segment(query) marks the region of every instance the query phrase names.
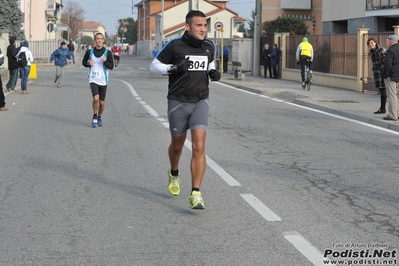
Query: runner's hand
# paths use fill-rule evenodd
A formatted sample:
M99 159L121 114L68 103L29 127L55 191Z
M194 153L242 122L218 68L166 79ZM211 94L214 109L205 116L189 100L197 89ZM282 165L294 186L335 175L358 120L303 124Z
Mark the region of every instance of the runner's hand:
M169 74L175 74L182 73L188 71L189 65L193 62L189 60L189 57L186 57L188 58L182 60L176 65L171 66L168 71Z
M220 71L213 69L212 68L209 72L209 77L210 77L212 81L219 81L221 77Z

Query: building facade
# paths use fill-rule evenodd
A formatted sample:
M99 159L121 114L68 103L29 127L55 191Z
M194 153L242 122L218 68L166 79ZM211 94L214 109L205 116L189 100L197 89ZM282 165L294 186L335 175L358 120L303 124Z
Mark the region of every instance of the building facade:
M393 32L393 26L399 25L399 0L330 0L323 0L323 34L327 35L334 34L356 34L357 30L362 27L368 28L370 33Z
M195 6L190 6L191 1L186 0L178 1L171 1L165 0L163 9L161 0L143 0L135 5L138 11L138 41L153 40L157 49L161 48L164 43L169 40L184 33L185 29L185 17L189 10L195 9L204 12L207 17L208 31L208 37L221 37L221 31L215 28L215 24L222 25L223 34L223 38L242 37L242 33L238 33L238 28L241 23L245 23L246 19L240 18L237 13L227 8L227 1L215 1L201 0L197 1Z
M61 21L61 16L62 0L20 0L20 6L22 14L22 26L25 33L25 38L29 41L57 40L61 39L62 31L67 30L63 25L60 25Z
M320 0L262 0L262 23L268 21L274 20L279 17L293 17L298 18L304 20L307 25L309 30L309 34L322 34L323 29L322 14L322 6L324 1Z

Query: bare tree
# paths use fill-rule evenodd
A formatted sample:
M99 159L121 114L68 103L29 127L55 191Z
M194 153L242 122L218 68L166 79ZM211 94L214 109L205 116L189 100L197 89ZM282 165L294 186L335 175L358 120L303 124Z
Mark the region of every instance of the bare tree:
M83 22L85 19L85 12L81 5L79 3L72 0L69 0L67 3L65 8L64 8L62 16L61 21L63 24L67 24L70 30L70 39L76 39L78 35L80 29L82 28Z

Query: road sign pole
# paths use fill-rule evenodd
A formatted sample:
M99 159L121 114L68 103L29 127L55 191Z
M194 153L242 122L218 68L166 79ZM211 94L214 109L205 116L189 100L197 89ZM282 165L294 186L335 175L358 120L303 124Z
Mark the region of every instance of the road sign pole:
M221 34L221 42L222 52L221 57L222 63L221 61L222 65L222 70L221 75L222 77L225 70L224 67L225 67L224 64L224 41L223 34L224 30L222 29L220 30ZM227 72L227 69L226 70Z

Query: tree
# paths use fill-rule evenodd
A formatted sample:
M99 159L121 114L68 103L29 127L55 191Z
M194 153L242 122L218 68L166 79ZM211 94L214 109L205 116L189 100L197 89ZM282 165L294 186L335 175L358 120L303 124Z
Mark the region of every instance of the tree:
M4 0L0 0L0 29L7 29L9 32L10 36L14 36L19 40L25 40L25 35L23 31L21 30L22 24L21 25L22 14L20 8L17 3L17 1Z
M62 15L61 22L64 24L68 25L70 31L69 35L70 39L76 39L78 35L80 29L82 28L83 22L85 19L85 12L81 5L79 3L72 0L69 0L66 5L64 12Z
M292 34L293 35L307 35L308 33L308 27L305 22L304 20L298 18L290 17L279 17L276 19L271 21L267 21L263 23L262 24L262 35L265 36L271 36L275 34L273 33L280 32L288 32Z
M119 19L118 22L119 26L118 27L118 37L121 37L126 38L123 43L126 43L133 44L137 42L137 28L138 22L133 19L133 18L130 17L128 18Z
M241 23L243 24L240 24L238 28L238 32L242 32L243 34L243 38L247 38L247 30L245 26L245 23Z
M81 43L89 45L91 45L93 41L93 38L89 36L83 36L81 40Z
M255 10L252 10L251 15L252 20L248 20L249 28L247 31L247 36L245 37L250 38L252 38L250 39L254 38L254 33L255 21L255 17L256 13Z

